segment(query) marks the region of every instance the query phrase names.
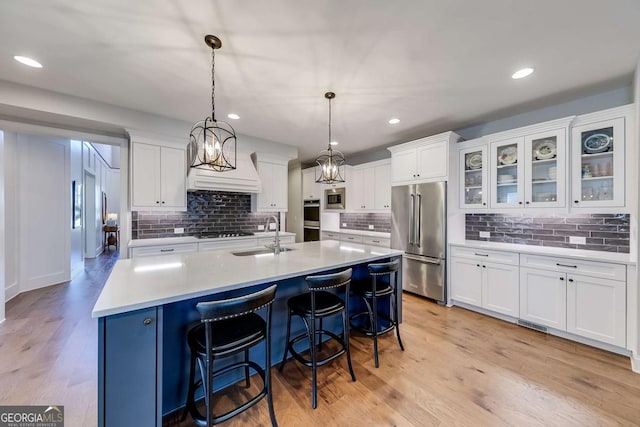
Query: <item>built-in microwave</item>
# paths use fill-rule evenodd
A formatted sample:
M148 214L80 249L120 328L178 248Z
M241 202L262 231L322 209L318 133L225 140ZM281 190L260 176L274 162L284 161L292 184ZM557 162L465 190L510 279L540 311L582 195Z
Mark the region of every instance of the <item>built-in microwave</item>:
M325 209L345 209L346 206L345 189L346 188L343 187L339 188L333 188L325 190Z

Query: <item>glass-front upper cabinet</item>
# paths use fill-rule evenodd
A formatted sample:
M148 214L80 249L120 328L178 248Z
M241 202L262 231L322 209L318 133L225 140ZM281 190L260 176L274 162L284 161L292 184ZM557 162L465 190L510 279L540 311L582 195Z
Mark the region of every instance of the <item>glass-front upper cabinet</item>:
M524 139L522 137L499 141L490 144L491 190L491 208L499 208L524 207L524 165L525 161L524 150Z
M566 128L525 136L525 206L530 207L564 207L566 198L566 155L567 151L566 134Z
M616 207L625 205L624 185L625 173L625 117L576 126L572 130L572 204L574 208L591 207Z
M460 178L460 209L486 209L488 205L487 194L487 145L467 148L459 151L459 169L461 173Z

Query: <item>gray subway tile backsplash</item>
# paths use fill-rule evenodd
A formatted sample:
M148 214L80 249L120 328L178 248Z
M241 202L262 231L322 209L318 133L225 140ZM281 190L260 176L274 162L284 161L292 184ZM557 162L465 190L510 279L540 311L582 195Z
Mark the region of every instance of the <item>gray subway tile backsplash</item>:
M363 230L381 232L391 232L391 213L340 213L340 229ZM369 225L373 225L374 229L370 229ZM346 223L346 227L341 225Z
M465 234L467 240L475 240L555 247L612 252L629 253L630 225L630 216L626 214L556 214L535 216L526 214L465 214ZM569 241L572 236L586 238L586 244L574 244ZM490 238L479 238L479 231L488 231L492 234Z
M132 239L138 239L185 236L196 236L204 232L257 232L257 225L264 225L269 217L278 213L251 212L251 195L238 193L217 191L196 191L187 193L187 204L188 210L184 212L150 211L132 211ZM184 234L174 234L174 228L184 228Z

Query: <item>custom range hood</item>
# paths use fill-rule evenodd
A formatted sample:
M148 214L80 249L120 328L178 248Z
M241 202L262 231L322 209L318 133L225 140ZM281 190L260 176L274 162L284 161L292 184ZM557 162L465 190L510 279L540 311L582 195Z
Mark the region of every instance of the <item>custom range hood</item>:
M235 169L222 172L217 172L212 170L193 168L188 168L187 187L189 191L199 190L222 191L226 191L244 193L259 193L261 190L261 182L255 166L249 153L238 150Z

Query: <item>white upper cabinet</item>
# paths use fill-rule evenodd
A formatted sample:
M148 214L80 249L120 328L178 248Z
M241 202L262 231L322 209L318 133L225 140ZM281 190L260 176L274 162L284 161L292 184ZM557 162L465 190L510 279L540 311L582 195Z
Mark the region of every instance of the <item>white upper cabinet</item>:
M287 211L288 205L288 168L286 163L277 163L257 160L257 169L261 184L261 192L256 195L257 211Z
M141 143L133 142L131 160L131 198L132 210L186 210L186 158L184 149Z
M391 177L392 185L399 185L413 183L448 180L448 163L449 147L450 143L459 141L462 137L452 132L448 132L387 148L392 152L391 165Z
M630 135L633 108L625 107L613 109L578 117L572 131L572 170L571 175L572 185L571 202L572 208L614 208L625 207L628 203L625 197L625 192L632 192L625 188L625 181L631 182L633 171L633 156L629 147L626 142Z
M524 189L526 207L566 207L567 149L567 128L563 128L531 135L524 136L525 154L525 171Z
M492 190L491 195L491 208L523 207L524 203L524 139L520 137L501 141L493 142L490 145L490 157Z
M461 143L461 147L458 152L460 189L459 194L459 205L461 209L486 209L488 206L488 179L487 147L486 142L479 146L475 141L471 144Z
M389 210L391 201L390 165L388 160L382 160L352 167L348 182L347 209L352 210L370 211Z
M323 189L321 184L315 182L315 168L311 167L302 171L302 180L303 200L322 200L323 196Z

